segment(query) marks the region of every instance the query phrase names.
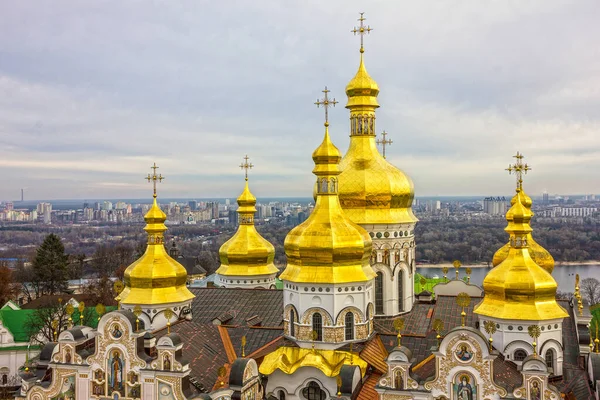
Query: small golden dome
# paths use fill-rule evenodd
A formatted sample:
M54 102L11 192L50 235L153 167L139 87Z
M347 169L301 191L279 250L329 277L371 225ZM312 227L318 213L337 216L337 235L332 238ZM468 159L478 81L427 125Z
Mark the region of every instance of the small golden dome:
M338 197L338 183L340 152L331 142L326 123L326 130L323 142L312 154L315 165L313 172L317 177L317 198L315 208L307 220L290 231L286 237L284 245L288 263L280 278L291 282L332 283L363 282L374 278L375 274L369 263L372 245L370 237L365 230L351 221L341 209Z
M551 275L537 264L530 255L527 238L532 231L530 224L532 212L523 202L527 198L520 194L521 189L517 189L514 203L507 213L506 217L508 224L505 230L510 235L509 252L507 258L488 273L483 282L484 298L475 308L476 314L497 318L519 320L547 320L563 318L569 316L566 312L556 301L557 284Z
M380 107L377 101L377 97L379 93L379 87L375 80L369 75L364 64L363 57L363 52L361 48L360 64L357 72L350 82L346 85L346 93L348 97L348 102L345 108L349 108L355 106L369 106L373 108Z
M274 246L260 235L255 228L254 221L256 199L249 189L247 178L246 180L245 187L242 193L237 200L239 206L237 211L239 215L239 225L235 234L226 242L220 248L219 253L221 264L216 273L225 276L252 276L276 274L279 271L273 262L275 254Z
M125 287L120 296L121 304L138 305L149 305L175 303L187 301L196 297L187 289L187 272L183 266L170 257L164 246L164 233L167 229L164 223L166 219L165 213L160 209L154 195L153 205L144 217L146 224L145 230L148 234L148 245L144 254L127 268L124 273Z
M549 273L552 273L555 263L551 254L542 246L535 241L530 233L527 237L529 248L529 253L531 257L535 262L537 264ZM503 246L494 254L492 263L494 267L498 265L507 258L510 248L510 243L508 243ZM526 208L531 209L532 201L530 197L522 190L511 200L511 205L515 204L517 195L521 197L521 202ZM509 217L507 213L507 221Z

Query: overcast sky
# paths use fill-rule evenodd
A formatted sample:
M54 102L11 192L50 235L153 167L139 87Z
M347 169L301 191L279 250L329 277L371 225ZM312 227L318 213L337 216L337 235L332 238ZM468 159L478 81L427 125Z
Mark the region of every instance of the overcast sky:
M381 87L376 129L388 131L393 143L387 150L388 160L412 177L417 196L511 194L515 181L503 170L519 150L533 167L525 182L530 195L550 194L600 193L600 2L594 0L351 1L347 0L134 1L26 0L0 2L0 199L18 199L24 186L27 199L145 198L151 195L150 185L142 179L154 161L166 177L158 192L162 197L221 197L238 195L243 186L243 174L238 166L246 152L256 166L251 172L251 186L256 196L312 196L312 152L323 137L323 112L312 104L326 84L340 103L330 112L332 140L344 153L349 145L345 87L357 70L359 39L350 33L361 10L374 30L365 39L367 70Z

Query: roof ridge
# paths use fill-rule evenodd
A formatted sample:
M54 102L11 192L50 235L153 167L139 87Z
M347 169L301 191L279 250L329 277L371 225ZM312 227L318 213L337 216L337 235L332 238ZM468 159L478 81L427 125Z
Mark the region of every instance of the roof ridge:
M233 363L237 358L231 339L226 328L221 325L217 326L226 354L228 358L229 363Z
M256 354L262 351L269 346L280 340L284 339L284 336L279 336L273 340L269 342L257 349L247 356L247 358L253 358L255 354Z

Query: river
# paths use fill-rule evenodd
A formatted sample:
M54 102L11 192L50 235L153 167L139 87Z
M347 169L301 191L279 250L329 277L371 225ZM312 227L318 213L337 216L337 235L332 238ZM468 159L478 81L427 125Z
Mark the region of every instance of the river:
M600 280L600 264L581 264L579 265L556 265L553 271L552 275L559 285L559 290L563 292L573 292L575 285L575 276L578 272L581 280L592 277ZM482 268L472 268L471 279L471 283L481 286L484 278L491 268L484 267ZM417 268L417 272L426 277L443 277L442 268L436 268L428 267L426 268ZM447 275L450 279L455 278L455 270L451 267ZM466 275L464 269L465 268L461 268L459 274L461 279Z

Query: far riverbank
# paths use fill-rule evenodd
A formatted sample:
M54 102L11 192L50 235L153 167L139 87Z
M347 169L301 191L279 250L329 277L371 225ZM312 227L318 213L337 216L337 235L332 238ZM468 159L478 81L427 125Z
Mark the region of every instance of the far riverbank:
M555 267L566 266L583 265L600 266L600 260L593 260L589 261L555 261ZM450 263L442 263L438 264L417 264L416 267L419 268L442 268L446 267L450 270L454 270L454 266ZM490 263L466 264L461 265L460 269L469 268L490 268L492 265L491 261Z

